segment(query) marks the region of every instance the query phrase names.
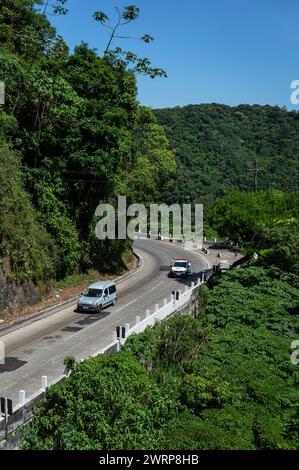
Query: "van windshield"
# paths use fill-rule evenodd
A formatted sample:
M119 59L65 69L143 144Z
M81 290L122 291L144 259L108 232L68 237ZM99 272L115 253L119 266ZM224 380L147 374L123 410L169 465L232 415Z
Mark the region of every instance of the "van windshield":
M102 296L102 292L104 292L100 289L87 289L84 294L85 297L100 297Z
M175 262L174 264L174 267L180 267L184 268L187 267L187 262L183 261L179 262Z

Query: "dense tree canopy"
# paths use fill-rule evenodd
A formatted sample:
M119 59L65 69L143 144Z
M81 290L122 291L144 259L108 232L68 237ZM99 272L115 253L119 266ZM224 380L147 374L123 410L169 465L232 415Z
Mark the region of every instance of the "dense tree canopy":
M234 107L214 103L155 110L158 121L164 127L171 146L175 149L178 166L176 176L173 181L171 192L167 190L163 196L173 202L202 202L208 207L214 199L234 189L245 191L253 191L253 162L257 159L258 166L261 170L258 178L258 189L263 190L271 188L286 191L299 190L299 114L295 111L288 111L279 107L255 105L241 105Z
M138 103L135 74L119 64L114 64L107 56L101 57L84 42L80 43L71 54L63 39L57 35L47 18L47 13L56 14L66 13L64 0L49 3L26 0L4 0L0 6L0 80L5 82L6 90L5 105L0 108L0 133L7 152L17 153L16 168L20 184L32 197L27 196L27 205L54 247L50 272L53 277L61 278L79 269L84 270L91 268L117 270L123 268L122 255L129 247L129 243L122 241L103 244L95 239L94 232L95 221L94 214L99 201L114 203L118 195L125 195L135 202L148 202L155 199L162 179L175 170L175 162L163 130L157 123L152 113L141 108ZM16 243L12 232L9 240L20 251L15 255L21 258L32 257L29 247ZM44 279L43 270L39 269L31 275L39 279ZM12 254L2 246L3 255L9 258ZM32 246L37 243L37 252L44 248L31 238ZM23 277L28 276L29 270L23 269Z
M24 189L22 182L22 175L20 169L20 156L14 153L9 146L0 140L0 208L1 214L0 237L0 254L2 265L10 274L20 280L25 275L33 280L48 279L54 274L54 260L56 255L53 242L45 229L37 219L37 215L32 206L29 195Z
M250 193L235 191L215 201L209 213L209 221L219 234L226 237L246 250L251 254L255 251L259 253L262 259L266 259L279 267L288 271L299 273L299 193L286 193L275 190L269 190L264 192Z

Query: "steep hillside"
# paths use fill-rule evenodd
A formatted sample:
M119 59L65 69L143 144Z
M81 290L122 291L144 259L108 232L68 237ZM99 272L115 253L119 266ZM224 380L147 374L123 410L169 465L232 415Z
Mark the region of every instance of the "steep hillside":
M206 203L234 188L249 191L253 188L253 173L247 170L252 169L255 158L261 171L258 178L258 189L266 189L271 188L285 190L297 190L299 186L299 114L277 107L254 105L242 105L235 107L217 104L203 104L169 109L162 109L154 111L159 123L163 125L172 146L175 150L178 163L177 174L171 192L168 191L162 196L169 201L198 201Z
M33 301L38 297L36 287L47 284L53 279L60 280L75 273L86 272L92 269L117 273L126 268L122 257L130 252L131 243L126 240L99 240L94 237L95 210L100 202L116 204L118 194L126 195L131 202L153 201L162 182L165 187L169 172L175 171L175 163L162 127L158 125L152 112L138 106L135 74L125 61L119 63L113 55L101 56L84 42L76 46L72 54L62 37L58 35L49 21L53 14L63 13L65 1L1 0L0 8L0 81L5 83L5 104L0 106L0 316L26 303L29 296ZM159 74L159 68L154 72L149 68L143 73ZM30 286L30 296L22 293Z

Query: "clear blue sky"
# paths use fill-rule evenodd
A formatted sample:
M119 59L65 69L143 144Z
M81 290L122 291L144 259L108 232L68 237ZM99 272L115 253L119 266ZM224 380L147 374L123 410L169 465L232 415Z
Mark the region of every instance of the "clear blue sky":
M122 41L120 45L152 60L153 65L164 68L168 74L168 79L138 78L140 103L153 107L166 107L207 102L216 102L234 105L242 103L254 103L286 106L291 109L299 109L290 103L290 82L299 78L299 7L298 0L135 0L69 0L70 14L65 17L49 17L71 48L83 40L101 53L107 41L107 33L90 17L94 10L104 10L113 15L113 5L123 6L134 3L141 8L141 16L136 22L123 30L123 34L142 35L147 32L156 38L155 43L148 45L133 41Z

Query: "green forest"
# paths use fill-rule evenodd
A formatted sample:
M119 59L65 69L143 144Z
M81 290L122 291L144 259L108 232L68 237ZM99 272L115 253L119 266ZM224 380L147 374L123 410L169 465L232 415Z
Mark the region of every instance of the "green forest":
M286 191L299 191L299 116L297 112L277 107L256 105L241 105L234 107L214 103L155 110L155 114L159 123L163 126L172 148L174 149L177 162L177 169L170 192L167 188L162 197L170 202L199 202L209 207L213 200L226 194L232 190L253 191L253 167L255 159L260 170L258 177L258 190L276 189Z
M167 176L175 171L176 163L162 127L157 124L155 116L150 110L140 106L137 100L136 71L155 77L164 72L151 68L149 62L130 56L123 57L119 51L101 56L82 41L72 52L50 23L46 14L65 14L65 0L59 0L53 3L28 0L2 0L0 6L0 81L5 82L5 105L0 107L0 252L5 278L18 283L29 281L43 287L55 279L60 279L77 272L85 272L92 268L101 271L119 272L125 268L124 261L132 251L128 241L99 241L94 237L95 209L100 202L113 203L119 194L126 195L129 202L148 202L156 199L161 183L167 187ZM139 12L128 8L123 13L128 21L134 20ZM6 305L6 299L0 294L0 313ZM102 20L95 15L95 20L99 20L99 28Z

